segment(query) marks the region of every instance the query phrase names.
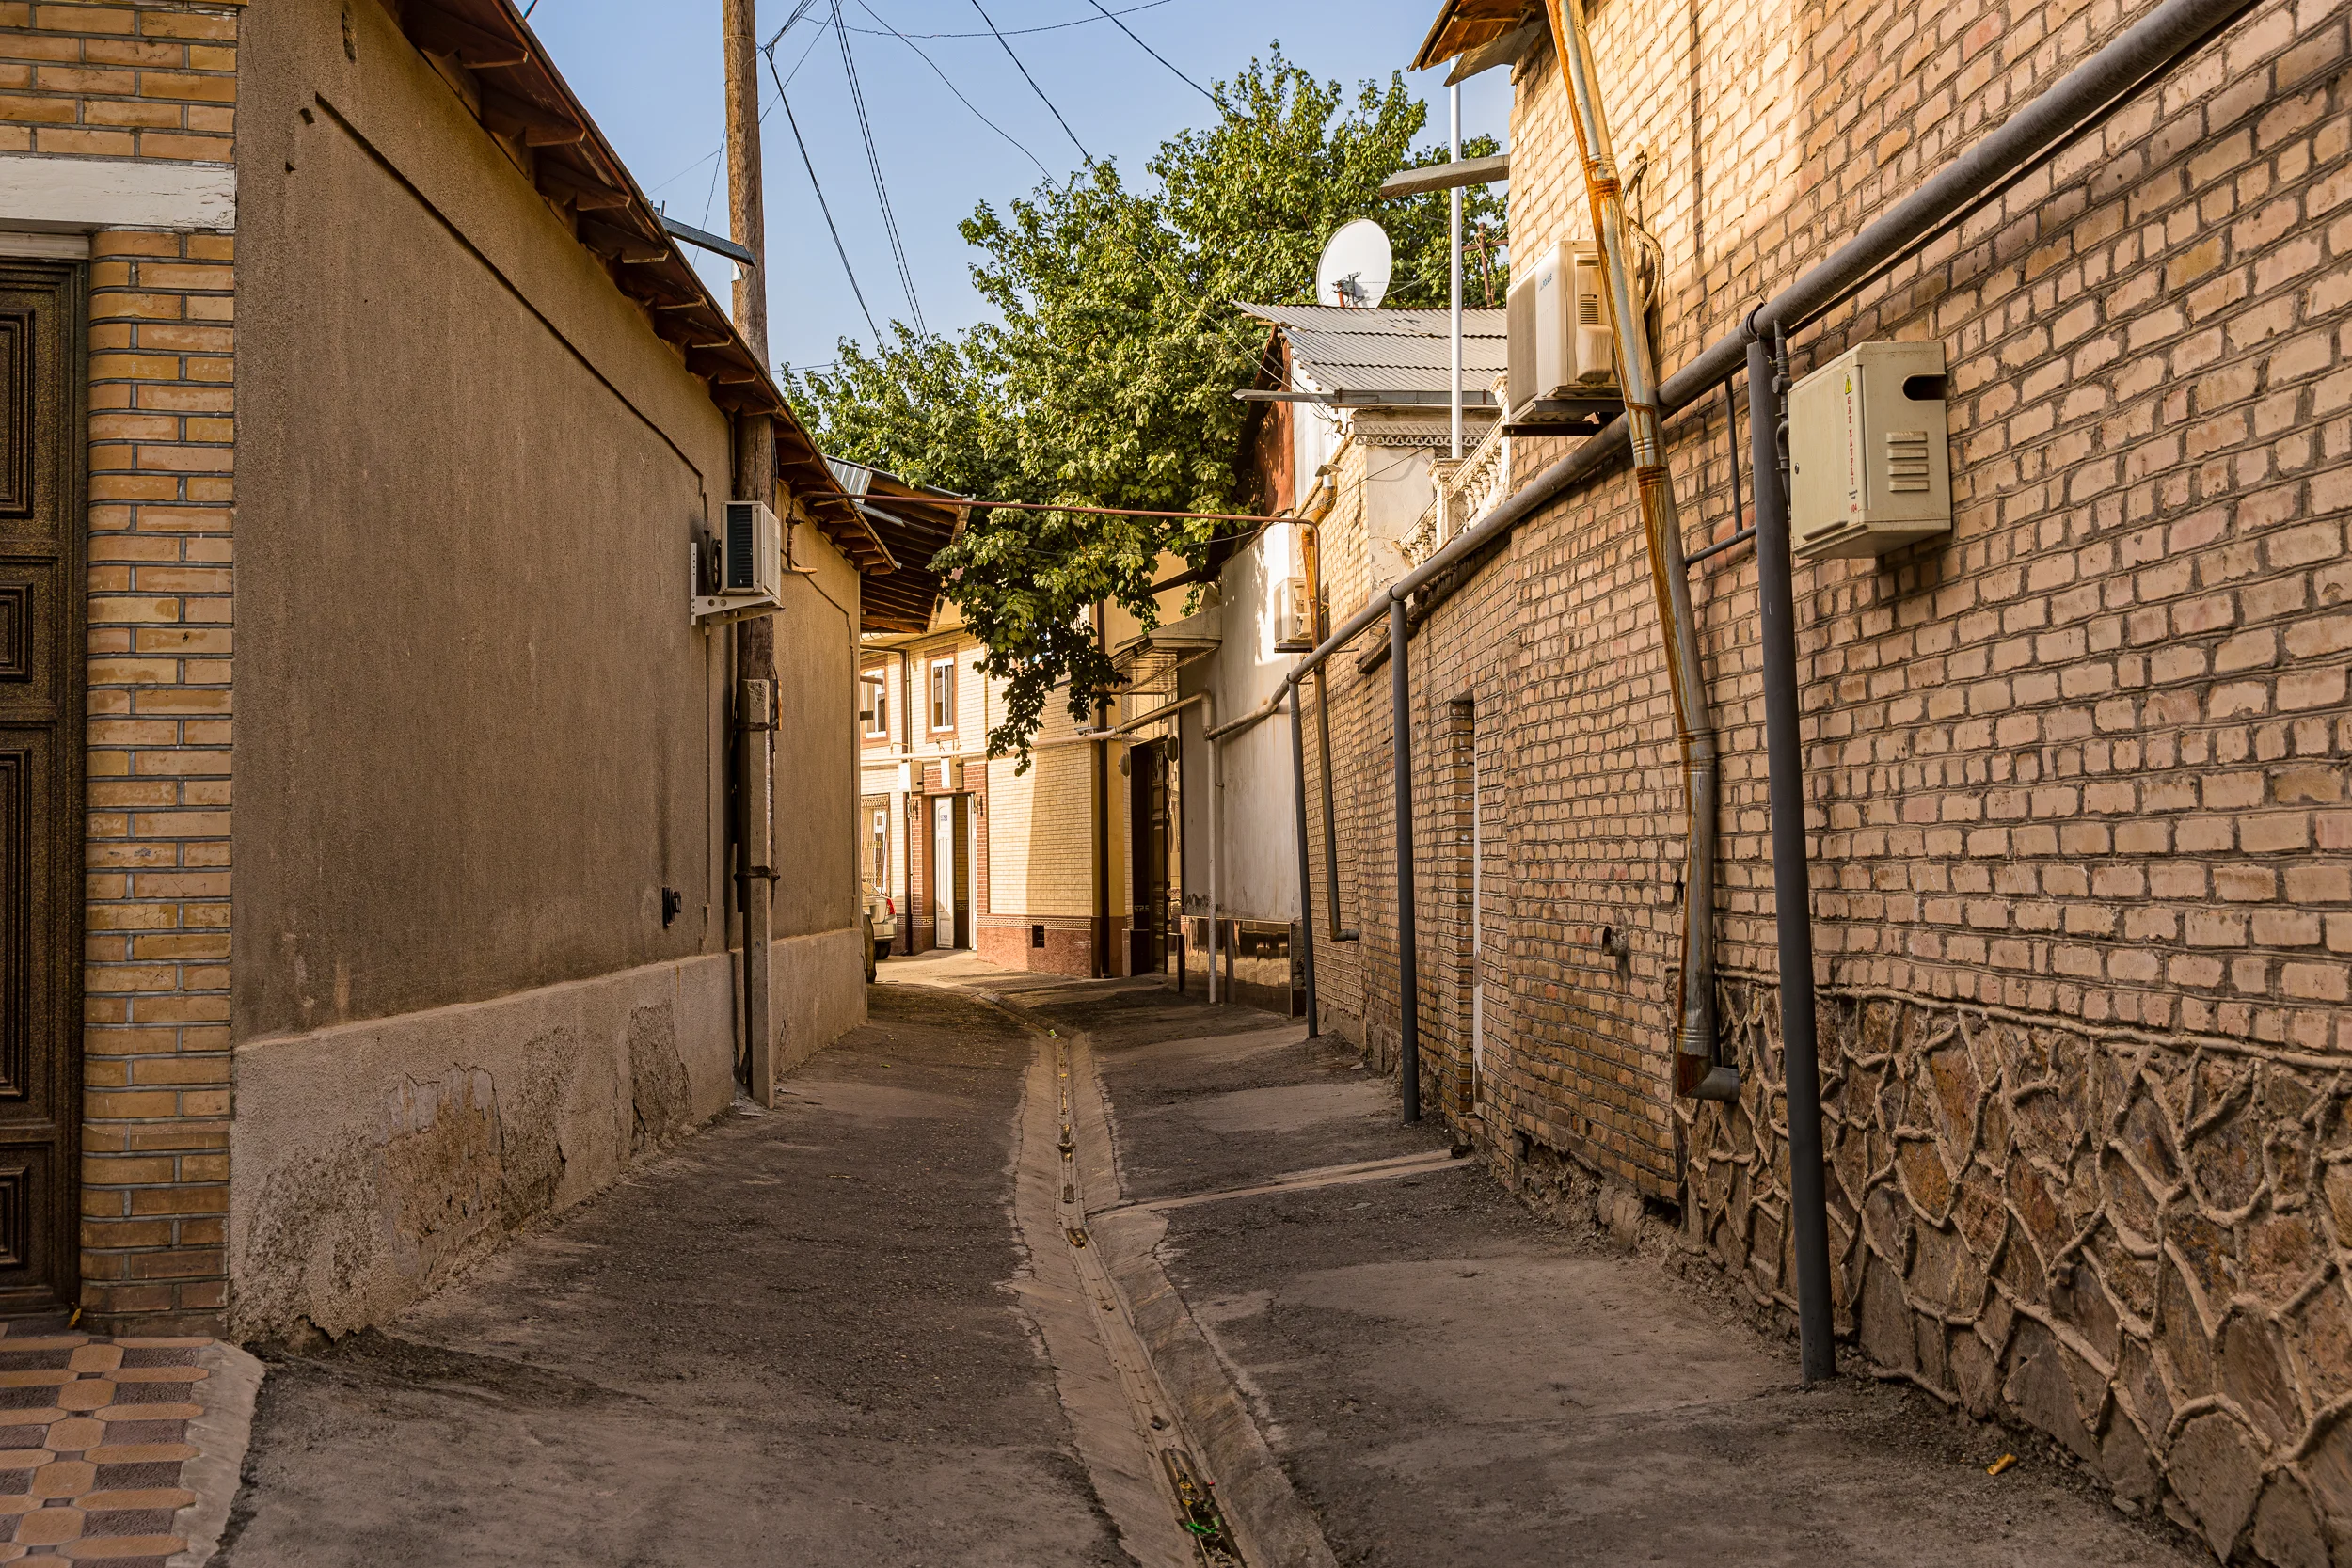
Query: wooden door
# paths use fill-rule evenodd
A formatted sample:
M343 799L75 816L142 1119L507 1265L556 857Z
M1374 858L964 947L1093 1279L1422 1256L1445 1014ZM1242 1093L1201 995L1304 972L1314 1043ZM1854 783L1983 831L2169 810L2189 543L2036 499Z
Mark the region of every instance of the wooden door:
M85 598L84 287L81 266L0 260L0 1311L40 1310L76 1300L80 1085Z
M1164 743L1152 742L1130 751L1132 882L1134 896L1131 974L1162 973L1167 967L1170 887L1169 862L1170 846L1168 750Z

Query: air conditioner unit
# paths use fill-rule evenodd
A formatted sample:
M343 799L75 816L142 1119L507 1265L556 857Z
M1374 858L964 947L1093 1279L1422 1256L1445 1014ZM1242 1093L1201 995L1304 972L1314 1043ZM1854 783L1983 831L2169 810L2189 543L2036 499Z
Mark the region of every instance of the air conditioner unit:
M716 574L699 571L691 615L696 622L731 621L770 612L780 604L784 530L774 512L763 502L733 499L725 504L723 525L715 542Z
M1606 271L1596 245L1564 242L1538 255L1529 268L1514 277L1507 299L1508 393L1515 419L1531 404L1566 400L1613 400L1621 397L1606 297Z
M1318 643L1316 609L1307 578L1293 577L1284 580L1278 589L1276 610L1277 651L1302 652L1312 650Z

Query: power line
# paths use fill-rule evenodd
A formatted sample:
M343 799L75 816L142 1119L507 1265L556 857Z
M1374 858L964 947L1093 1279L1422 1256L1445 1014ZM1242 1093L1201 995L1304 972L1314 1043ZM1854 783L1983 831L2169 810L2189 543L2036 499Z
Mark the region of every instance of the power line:
M878 350L882 342L882 338L867 306L818 181L807 149L785 94L783 80L776 68L772 42L763 53L779 92L778 102L783 107L837 252L853 293L866 320Z
M954 96L984 124L1030 160L1050 182L1053 174L1033 152L977 108L961 90L930 55L915 43L913 38L892 26L864 0L859 0L860 7L884 28L889 36L895 37L916 54L932 71Z
M1214 104L1219 103L1216 97L1181 71L1143 40L1116 15L1104 7L1099 0L1089 0L1104 19L1108 20L1155 60Z
M700 168L704 165L721 157L727 150L723 141L717 148L663 181L646 187L648 194L658 192ZM822 36L821 28L812 39L796 63L794 71L783 74L782 82L785 87L797 78L798 73ZM761 108L759 119L762 125L773 110L774 105L771 102ZM772 40L770 45L763 46L763 52L775 46Z
M991 33L1037 95L1049 110L1080 152L1084 162L1090 166L1093 162L1091 156L1078 139L1060 112L1043 92L978 1L970 0Z
M1082 17L1067 22L1004 30L997 36L988 32L950 31L899 35L923 40L957 40L988 38L993 36L1012 37L1025 36L1090 25L1103 17ZM1113 18L1171 4L1174 0L1141 0L1141 3L1108 14ZM873 29L851 27L852 31L868 32L878 36L885 35Z
M931 69L931 75L936 75L948 91L953 91L957 102L972 111L972 119L977 119L1009 143L1014 150L1038 166L1038 170L1051 181L1054 177L1054 171L1044 166L1044 160L1021 144L1011 132L981 113L981 105L964 96L964 90L948 78L948 73L939 68L939 61L925 53L925 49L908 35L893 25L882 20L882 12L866 4L866 0L859 0L859 9L877 21L882 21L882 27L890 38L895 38L915 53L915 56ZM865 33L869 28L853 28L858 33Z
M839 0L834 0L833 17L852 103L886 235L917 334L926 339L929 335L886 188L846 28L841 25Z

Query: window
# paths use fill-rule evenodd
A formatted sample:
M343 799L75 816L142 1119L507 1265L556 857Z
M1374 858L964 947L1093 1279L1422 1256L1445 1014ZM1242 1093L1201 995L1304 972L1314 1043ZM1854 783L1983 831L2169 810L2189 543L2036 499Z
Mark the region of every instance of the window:
M930 673L930 728L934 731L952 730L955 726L955 666L952 658L943 658L931 662Z
M885 890L889 887L888 871L889 827L887 808L876 808L871 814L871 880L876 890Z
M862 677L863 693L864 735L868 738L886 738L888 735L887 690L884 677L880 673Z

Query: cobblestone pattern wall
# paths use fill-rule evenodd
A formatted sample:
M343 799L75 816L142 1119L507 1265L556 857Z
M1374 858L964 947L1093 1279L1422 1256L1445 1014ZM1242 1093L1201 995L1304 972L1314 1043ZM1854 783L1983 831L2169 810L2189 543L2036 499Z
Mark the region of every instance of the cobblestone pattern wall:
M1835 1069L1842 1298L1873 1357L1951 1396L2040 1424L2228 1549L2296 1565L2352 1552L2343 1429L2352 1353L2330 1183L2343 1185L2340 1067L2352 1064L2352 807L2348 807L2352 471L2352 51L2341 5L2270 0L2156 91L1799 340L1799 374L1866 339L1938 340L1951 361L1955 532L1884 560L1800 567L1797 585L1817 939ZM1510 798L1511 1031L1482 1139L1499 1164L1536 1143L1684 1204L1688 1223L1762 1289L1779 1276L1780 1211L1743 1187L1783 1159L1769 1110L1672 1107L1664 1089L1683 813L1656 622L1628 475L1615 471L1546 512L1415 636L1417 721L1466 689L1496 690ZM1660 359L1673 368L2145 9L2080 0L1913 8L1863 0L1791 11L1741 0L1702 3L1692 40L1609 0L1594 18L1621 161L1668 256ZM1753 562L1742 547L1692 570L1705 670L1725 758L1721 935L1731 1034L1754 1095L1775 1078L1772 905ZM1514 242L1584 227L1555 65L1544 50L1522 71L1515 120ZM1396 1016L1384 997L1386 679L1347 687L1337 709L1377 805L1340 823L1362 879L1369 1037ZM1693 546L1734 527L1724 410L1717 400L1670 425L1670 458ZM1601 927L1630 933L1622 962L1598 950Z
M1824 999L1821 1035L1834 1285L1841 1323L1875 1363L1981 1417L2006 1410L2050 1433L2107 1477L2130 1504L2163 1508L2228 1557L2241 1548L2271 1563L2324 1566L2352 1540L2352 1301L2344 1287L2352 1240L2352 1122L2345 1114L2346 1062L2232 1039L2077 1025L2042 1013L1855 990ZM1740 1106L1693 1125L1686 1221L1753 1293L1792 1311L1777 991L1744 979L1724 988L1746 1079Z

